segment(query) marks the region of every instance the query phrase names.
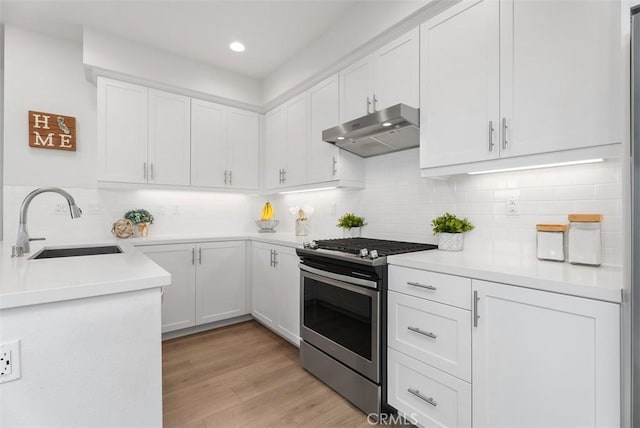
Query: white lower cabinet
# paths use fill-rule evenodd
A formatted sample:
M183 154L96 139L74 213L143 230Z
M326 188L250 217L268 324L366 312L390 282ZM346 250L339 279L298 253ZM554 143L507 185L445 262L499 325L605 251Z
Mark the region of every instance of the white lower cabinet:
M620 427L620 305L612 303L396 266L389 268L388 333L388 402L410 421L420 426L492 428L499 427ZM464 287L469 291L470 299L455 296ZM470 300L471 310L463 309Z
M436 427L471 427L471 385L468 383L390 348L388 352L388 402L403 413L408 422L421 426Z
M473 329L473 428L496 427L620 427L620 308L617 304L516 287L508 285L473 280L474 295L477 299L476 325Z
M140 250L172 275L172 284L164 288L162 308L162 333L245 315L249 312L246 297L246 243L242 241L208 243L141 246Z
M298 266L299 259L294 248L257 242L254 242L252 252L251 313L257 320L297 346L300 340L299 336L300 312L300 276Z

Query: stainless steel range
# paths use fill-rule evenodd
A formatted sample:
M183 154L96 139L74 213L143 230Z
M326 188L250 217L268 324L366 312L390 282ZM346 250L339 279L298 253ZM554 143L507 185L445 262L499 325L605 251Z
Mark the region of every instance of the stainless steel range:
M348 238L313 241L296 250L301 260L299 265L301 274L301 333L300 356L302 366L366 413L380 414L386 401L386 320L387 265L386 256L395 254L436 249L436 245L362 238Z

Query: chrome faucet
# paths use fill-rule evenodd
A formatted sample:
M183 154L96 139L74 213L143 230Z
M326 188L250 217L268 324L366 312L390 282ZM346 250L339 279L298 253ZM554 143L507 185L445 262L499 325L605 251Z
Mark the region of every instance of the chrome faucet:
M17 234L16 249L22 249L21 253L30 253L30 240L27 230L27 212L30 204L34 197L42 193L49 192L57 193L63 196L68 201L71 218L79 218L82 214L81 209L77 206L73 197L67 192L59 188L53 187L48 187L46 188L39 188L33 191L26 196L22 203L20 210L19 228Z

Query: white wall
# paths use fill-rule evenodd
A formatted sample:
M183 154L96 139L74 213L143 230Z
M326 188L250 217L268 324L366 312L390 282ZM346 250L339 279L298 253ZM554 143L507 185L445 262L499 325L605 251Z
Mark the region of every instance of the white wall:
M96 188L96 89L85 78L82 63L82 45L59 40L10 26L5 26L5 80L4 179L4 186L17 185L79 187ZM77 152L72 152L31 148L28 144L28 110L57 113L76 117L77 129Z
M535 224L540 223L567 223L567 213L603 213L603 263L621 265L623 260L623 242L620 162L616 160L595 164L475 176L461 175L445 180L420 178L418 149L402 152L366 159L366 189L359 191L336 190L320 192L270 196L278 217L282 221L277 230L294 233L294 217L288 213L288 206L310 204L317 210L311 220L311 238L339 237L342 233L335 225L339 216L348 211L364 216L368 224L363 230L363 236L378 238L437 243L430 226L431 220L447 211L469 218L476 228L465 235L465 247L470 250L503 252L506 256L535 258ZM505 200L512 197L518 198L520 216L508 218L505 213ZM254 202L253 215L258 214L264 198Z
M213 96L218 100L232 100L234 105L241 103L256 106L262 106L261 89L261 82L255 79L172 54L152 47L88 29L83 30L83 60L85 65L110 72L131 76L175 88L180 88L181 92L192 91L197 94Z

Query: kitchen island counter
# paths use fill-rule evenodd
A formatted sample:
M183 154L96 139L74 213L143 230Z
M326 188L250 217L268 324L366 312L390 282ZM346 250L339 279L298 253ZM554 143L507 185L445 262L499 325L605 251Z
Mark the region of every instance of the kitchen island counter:
M84 242L77 245L67 242L63 244L45 241L35 241L31 243L32 251L22 257L11 257L12 242L3 242L0 251L0 309L4 309L126 292L170 285L170 274L128 243L108 239L90 244ZM119 254L111 254L31 260L42 248L81 247L115 244L120 246L123 252Z

